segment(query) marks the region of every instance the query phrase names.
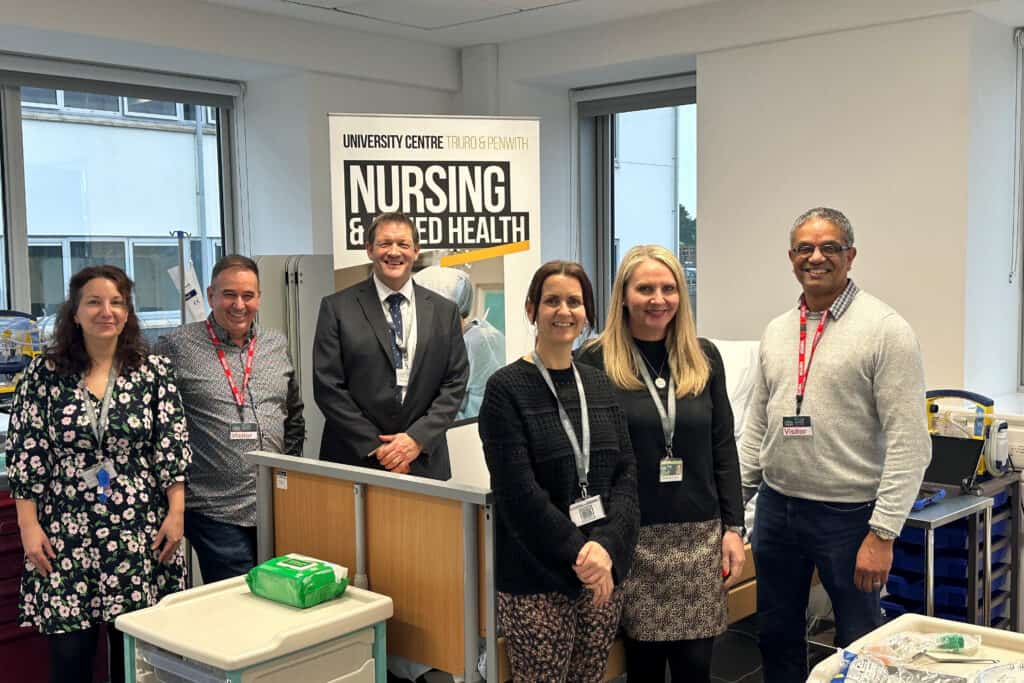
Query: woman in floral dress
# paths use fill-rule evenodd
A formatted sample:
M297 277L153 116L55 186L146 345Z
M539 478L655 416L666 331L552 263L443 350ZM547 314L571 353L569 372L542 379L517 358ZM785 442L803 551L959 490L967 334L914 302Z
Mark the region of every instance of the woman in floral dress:
M111 681L124 680L122 642L111 623L120 614L155 604L162 596L184 588L185 561L179 546L183 531L185 473L191 458L183 410L167 359L148 354L132 304L132 283L120 268L106 265L84 268L71 279L68 299L58 315L54 338L46 354L31 362L18 386L12 411L7 449L9 479L26 556L21 586L21 624L36 627L49 638L51 682L90 681L100 624L107 624L111 649Z

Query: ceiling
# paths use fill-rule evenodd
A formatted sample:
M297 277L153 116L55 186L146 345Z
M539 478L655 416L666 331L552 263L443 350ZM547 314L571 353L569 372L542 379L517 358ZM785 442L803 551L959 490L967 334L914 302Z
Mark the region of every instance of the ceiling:
M387 35L457 47L503 42L714 2L719 0L203 0L211 3L284 16L317 23L328 23L365 32Z

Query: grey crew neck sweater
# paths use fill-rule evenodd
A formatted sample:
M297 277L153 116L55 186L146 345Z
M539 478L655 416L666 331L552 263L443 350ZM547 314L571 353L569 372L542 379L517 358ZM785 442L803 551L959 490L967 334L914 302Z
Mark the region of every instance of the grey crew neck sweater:
M927 431L924 372L918 341L908 323L888 305L861 290L838 319L829 316L809 371L801 413L811 418L813 437L783 437L782 418L795 414L800 309L794 308L770 322L762 338L759 353L759 378L754 389L740 452L743 487L757 487L762 481L783 495L817 501L854 502L877 501L869 525L899 534L931 457L930 437ZM807 341L808 353L818 319L808 321Z

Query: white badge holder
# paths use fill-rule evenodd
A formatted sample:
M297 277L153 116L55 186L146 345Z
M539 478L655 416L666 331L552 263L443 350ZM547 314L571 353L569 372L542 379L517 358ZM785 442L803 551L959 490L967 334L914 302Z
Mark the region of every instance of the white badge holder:
M683 474L684 470L682 458L664 457L659 461L659 483L673 483L683 481Z
M105 459L103 462L87 469L82 471L81 478L89 488L94 489L99 488L99 482L97 477L98 473L101 469L107 472L111 481L116 478L117 472L113 464L113 460Z
M570 518L579 528L588 524L605 518L606 516L601 499L600 495L595 495L580 499L571 504L569 510Z

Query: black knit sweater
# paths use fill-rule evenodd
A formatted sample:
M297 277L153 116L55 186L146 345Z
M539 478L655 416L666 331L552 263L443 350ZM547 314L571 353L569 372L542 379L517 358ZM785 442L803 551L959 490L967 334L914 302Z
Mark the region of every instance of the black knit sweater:
M719 351L710 341L700 339L701 348L712 366L708 382L700 394L678 399L673 451L675 456L682 459L684 467L683 482L659 484L659 464L665 453L665 441L659 415L647 388L631 391L615 388L615 392L628 420L630 435L636 454L642 525L681 522L695 522L721 519L724 526L743 526L744 517L733 416L727 393L724 366ZM638 342L638 347L654 367L652 376L661 368L661 376L668 379L669 373L664 342ZM604 368L602 347L596 344L579 353L578 363ZM667 395L667 387L658 391L663 401Z
M583 589L572 568L580 549L590 539L603 546L613 560L613 576L617 584L628 574L639 529L635 462L624 417L605 374L590 366L577 365L587 398L591 436L589 495L601 495L607 518L579 528L568 518L569 505L581 496L573 450L559 420L556 402L537 368L522 358L491 375L477 421L496 501L496 584L499 591L514 594L558 592L574 598ZM580 405L571 369L551 370L552 380L579 438L582 434Z

